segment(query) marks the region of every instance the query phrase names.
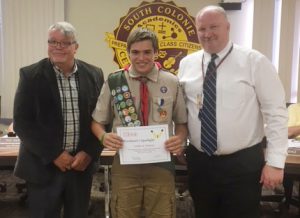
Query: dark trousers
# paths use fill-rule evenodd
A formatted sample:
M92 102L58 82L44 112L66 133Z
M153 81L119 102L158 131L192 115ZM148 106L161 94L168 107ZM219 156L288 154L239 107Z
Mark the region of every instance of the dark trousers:
M260 206L261 186L260 182L261 171L264 164L264 157L262 147L260 144L248 148L229 155L217 156L208 157L205 153L199 151L192 145L188 146L187 152L187 156L189 179L189 189L194 202L196 218L260 218Z
M60 218L61 210L63 206L64 218L84 218L88 217L88 208L90 197L90 193L92 181L92 172L81 172L72 170L64 173L58 170L57 169L55 174L49 182L45 184L38 184L28 183L28 197L30 216L32 218Z

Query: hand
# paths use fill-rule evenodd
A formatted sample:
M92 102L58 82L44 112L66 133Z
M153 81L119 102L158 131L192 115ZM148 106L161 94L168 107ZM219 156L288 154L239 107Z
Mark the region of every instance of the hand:
M263 168L261 176L260 183L262 183L265 188L269 189L273 189L277 186L281 184L283 180L283 176L284 172L283 169L277 168L271 166L265 165Z
M290 126L292 127L288 127L288 137L289 139L297 137L299 134L300 136L300 126Z
M84 171L90 163L92 159L86 152L82 151L78 152L74 157L74 160L71 166L72 169L79 171Z
M110 150L112 150L116 151L121 148L123 147L123 142L122 138L115 133L106 133L103 139L103 145Z
M182 154L176 156L178 161L181 165L187 165L187 160L186 159L185 152L180 153Z
M74 157L70 155L67 151L64 151L52 162L63 172L67 171L65 170L70 170L71 168L72 163L74 159Z
M173 154L176 155L181 155L181 154L183 151L183 144L184 142L181 137L180 137L176 135L175 136L171 136L165 143L165 148Z

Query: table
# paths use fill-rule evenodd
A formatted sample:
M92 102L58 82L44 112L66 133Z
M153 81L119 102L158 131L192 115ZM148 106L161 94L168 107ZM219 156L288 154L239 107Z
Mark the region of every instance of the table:
M16 137L11 138L9 137L0 137L0 169L12 169L14 166L16 159L17 154L19 149L20 140ZM6 183L2 181L0 181L0 192L5 192L6 190Z
M298 154L289 154L286 161L285 170L284 188L285 196L285 204L289 209L289 205L293 205L297 207L298 207L298 213L300 216L300 186L299 189L298 197L295 198L293 195L293 185L294 181L300 181L300 155Z
M3 168L10 168L14 167L18 153L20 141L18 137L11 137L3 136L5 137L0 137L0 167Z
M110 196L110 168L113 161L114 156L116 152L108 150L109 149L104 149L101 154L100 161L100 167L103 167L104 171L104 180L105 202L105 218L109 218L110 216L109 208ZM4 144L5 143L1 143L1 139L0 137L0 164L0 168L9 167L13 168L18 154L18 146L12 146L10 150L5 149L1 149ZM290 176L288 175L297 176L300 178L300 154L288 154L286 161L285 170L285 176ZM279 200L274 201L281 201L286 196L286 203L287 205L291 204L299 206L299 202L292 198L292 190L288 184L285 185L285 196L275 196ZM273 201L274 196L266 196L263 200L268 201Z
M283 185L284 189L284 193L282 194L263 195L261 198L262 201L283 203L284 208L280 208L284 210L280 212L286 213L288 210L290 205L294 205L294 206L298 207L299 213L300 215L300 200L293 196L293 185L294 181L299 181L300 179L300 154L293 154L289 153L286 160L285 165L284 174ZM300 197L300 192L299 194ZM299 190L300 191L300 187Z
M5 169L10 168L10 169L14 167L17 157L19 148L20 140L16 137L0 137L0 169ZM113 161L114 156L116 152L105 149L104 149L101 154L100 159L100 167L104 167L104 174L105 208L105 218L109 218L110 216L109 210L110 192L110 178L109 180L110 167ZM0 184L0 190L5 190L5 184Z

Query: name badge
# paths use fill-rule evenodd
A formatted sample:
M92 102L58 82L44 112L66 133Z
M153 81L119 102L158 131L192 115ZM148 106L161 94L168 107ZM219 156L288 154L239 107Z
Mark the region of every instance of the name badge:
M203 94L201 93L202 94L197 94L196 99L196 103L199 110L202 108L203 104Z

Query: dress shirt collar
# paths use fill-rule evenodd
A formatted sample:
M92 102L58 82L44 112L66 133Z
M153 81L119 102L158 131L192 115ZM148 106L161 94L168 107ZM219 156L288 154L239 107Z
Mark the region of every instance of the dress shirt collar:
M216 65L223 59L230 49L232 45L232 41L229 40L227 44L223 50L221 50L218 54L217 52L218 57L215 61ZM204 64L206 65L210 62L211 58L211 54L205 51L203 51L204 59Z
M64 77L64 72L57 66L53 63L51 62L52 65L54 70L57 75L63 75ZM70 74L68 75L70 76L76 73L78 69L78 67L75 59L74 63L73 68Z

